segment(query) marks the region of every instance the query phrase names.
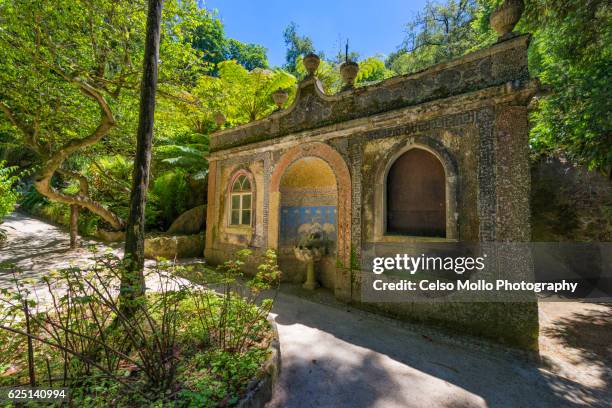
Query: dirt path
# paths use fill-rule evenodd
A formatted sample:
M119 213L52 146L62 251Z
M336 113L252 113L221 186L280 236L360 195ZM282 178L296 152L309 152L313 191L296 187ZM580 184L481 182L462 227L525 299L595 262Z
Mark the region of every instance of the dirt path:
M379 407L383 408L404 407L561 407L584 406L607 407L612 406L610 344L612 325L610 305L581 304L576 302L541 304L541 348L544 364L529 363L493 347L463 346L434 330L403 324L397 321L349 308L332 300L315 302L281 292L274 307L281 343L282 367L279 383L269 407L347 407L354 408ZM89 257L88 249L69 251L67 234L54 226L20 214L12 214L3 225L9 234L9 242L0 251L0 262L14 262L23 270L23 277L36 277L52 269L87 262ZM8 276L0 276L0 286L8 283Z
M50 300L46 286L38 282L40 278L52 271L73 266L83 266L94 263L93 256L111 252L118 257L122 257L123 251L121 243L109 246L97 241L89 240L80 238L79 248L71 250L69 244L69 234L61 228L16 211L5 218L2 227L7 233L7 241L0 249L0 264L7 263L14 265L19 279L28 282L28 286L32 291L40 304ZM10 273L4 273L0 272L0 288L14 288L14 276ZM147 276L146 285L149 290L157 290L160 283L158 275L152 274ZM144 267L151 268L156 261L147 260Z

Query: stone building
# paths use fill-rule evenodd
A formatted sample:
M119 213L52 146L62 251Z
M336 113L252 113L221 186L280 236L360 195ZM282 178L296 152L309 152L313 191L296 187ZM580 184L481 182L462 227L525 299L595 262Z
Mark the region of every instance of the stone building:
M529 205L528 119L526 107L539 86L529 76L527 61L528 36L507 34L492 46L414 74L391 78L375 85L356 88L349 85L340 94L326 95L311 66L311 75L300 82L293 105L256 122L212 134L211 145L205 256L211 263L221 263L245 246L253 250L255 258L269 247L277 250L284 280L303 283L305 266L296 260L292 247L315 225L324 231L330 242L329 249L317 266L319 282L340 300L376 309L401 318L425 321L528 348L537 348L537 306L536 302L451 304L382 303L363 304L360 295L363 274L373 273L365 262L366 254L394 254L399 246L420 249L431 243L460 242L526 242L530 240Z

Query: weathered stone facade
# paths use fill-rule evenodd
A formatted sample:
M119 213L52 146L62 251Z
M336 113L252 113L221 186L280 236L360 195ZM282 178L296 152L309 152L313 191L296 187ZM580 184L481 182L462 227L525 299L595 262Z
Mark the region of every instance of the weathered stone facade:
M460 242L529 241L529 179L527 105L537 89L537 82L529 78L527 63L528 36L512 36L487 48L414 74L392 78L372 86L346 90L336 95L326 95L315 76L301 81L294 105L263 120L212 134L211 147L205 255L212 264L224 261L240 248L251 247L256 255L268 248L279 249L281 267L287 280L298 282L303 280L304 269L283 246L287 226L283 227L283 211L312 215L311 221L329 225L335 243L326 260L324 285L333 290L338 299L360 304L360 275L369 272L363 262L365 253L381 255L395 252L398 244L416 246L439 242ZM386 230L386 176L396 159L411 149L420 149L434 155L442 164L446 179L445 195L446 225L444 238L389 234ZM528 348L537 348L537 304L528 302L519 304L371 304L367 305L400 317L432 322ZM289 168L308 157L324 161L335 177L335 189L323 191L327 185L305 185L302 194L312 197L307 206L298 207L286 200L288 188L299 196L299 187L283 180ZM230 200L232 181L239 171L248 174L253 181L252 218L248 225L230 225ZM320 174L313 167L303 173Z

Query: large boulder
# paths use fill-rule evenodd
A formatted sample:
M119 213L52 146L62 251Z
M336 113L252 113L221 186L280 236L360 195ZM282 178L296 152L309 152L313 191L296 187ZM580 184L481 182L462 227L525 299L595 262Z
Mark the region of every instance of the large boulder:
M167 259L201 257L204 250L204 234L197 234L195 235L180 235L176 236L170 235L163 235L148 237L145 240L145 246L144 250L146 259L154 259L160 257Z
M188 235L197 234L205 228L206 222L206 205L201 205L185 212L178 217L171 225L167 232L169 234L184 234Z
M115 242L123 241L125 238L125 232L123 231L108 231L100 229L97 232L97 237L104 241L108 243Z

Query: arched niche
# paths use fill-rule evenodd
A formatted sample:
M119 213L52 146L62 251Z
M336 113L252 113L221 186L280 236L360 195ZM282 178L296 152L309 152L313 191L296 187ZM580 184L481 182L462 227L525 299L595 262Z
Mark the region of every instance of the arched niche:
M425 149L414 148L405 152L396 159L389 169L386 181L386 234L446 238L446 178L443 166L437 157Z
M316 158L325 162L335 177L337 196L336 232L337 236L336 245L336 254L338 263L348 268L350 264L350 252L351 238L350 234L351 220L351 182L349 170L341 155L328 145L323 143L315 142L294 147L286 152L276 163L270 181L270 193L268 235L268 246L274 249L279 249L281 197L281 180L291 165L305 158ZM288 184L284 188L289 188Z
M375 186L374 237L375 241L430 240L454 240L458 239L457 224L457 169L454 161L445 148L433 139L422 138L417 142L411 139L391 150L380 163L376 173L377 182ZM391 201L394 197L390 195L390 188L403 191L404 197ZM389 224L389 215L398 217L403 210L403 221ZM390 215L389 210L397 212Z

